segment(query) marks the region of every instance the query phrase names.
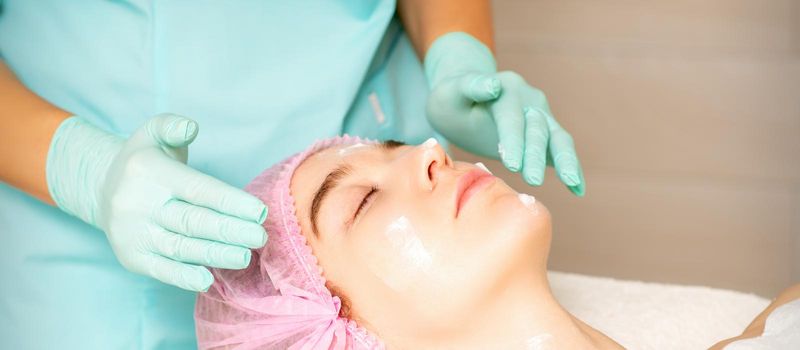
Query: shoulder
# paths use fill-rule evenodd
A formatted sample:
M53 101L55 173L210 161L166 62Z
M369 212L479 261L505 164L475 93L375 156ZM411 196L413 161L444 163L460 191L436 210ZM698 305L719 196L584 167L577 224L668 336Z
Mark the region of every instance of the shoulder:
M761 336L763 334L767 318L771 315L773 311L781 306L796 300L800 299L800 282L787 288L780 293L765 310L760 313L742 333L741 335L721 341L710 348L710 350L717 350L722 349L729 344L735 341Z

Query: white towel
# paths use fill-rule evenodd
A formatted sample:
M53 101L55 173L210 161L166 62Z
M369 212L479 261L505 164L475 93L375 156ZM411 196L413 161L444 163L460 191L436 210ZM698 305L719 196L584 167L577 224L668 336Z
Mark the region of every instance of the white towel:
M764 330L762 336L740 340L732 343L725 347L725 350L758 350L762 349L779 350L795 350L800 349L800 300L794 300L778 307L770 313L765 322Z
M739 335L754 318L767 307L770 301L756 295L727 290L698 286L685 286L622 280L551 271L548 275L554 295L568 311L591 326L607 335L628 349L681 349L707 349L718 341Z

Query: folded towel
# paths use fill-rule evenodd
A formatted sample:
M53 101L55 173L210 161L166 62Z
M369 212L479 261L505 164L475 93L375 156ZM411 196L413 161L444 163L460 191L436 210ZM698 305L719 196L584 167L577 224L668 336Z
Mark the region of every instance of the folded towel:
M781 350L795 350L800 349L800 300L794 300L778 307L770 313L765 322L765 326L762 335L757 337L740 340L732 343L725 347L725 350L758 350L762 349Z
M707 349L718 341L739 335L754 318L767 307L770 301L752 294L699 286L687 286L622 280L551 271L548 275L554 295L568 311L591 326L607 335L628 349Z

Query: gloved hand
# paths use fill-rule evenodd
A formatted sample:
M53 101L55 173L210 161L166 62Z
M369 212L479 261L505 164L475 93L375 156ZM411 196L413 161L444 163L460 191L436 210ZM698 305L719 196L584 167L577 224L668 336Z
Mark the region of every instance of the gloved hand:
M50 195L61 209L104 231L120 263L128 270L153 277L163 282L194 291L206 291L213 282L213 277L207 268L200 265L222 268L240 269L248 266L251 255L249 248L262 247L266 242L266 234L261 224L266 219L267 208L258 198L186 166L188 146L196 137L198 129L197 123L184 117L164 114L150 119L127 140L100 130L79 117L72 117L62 122L53 137L47 159L47 179Z
M427 116L433 127L454 144L470 152L495 159L499 157L507 168L514 172L522 171L523 178L529 185L542 185L546 165L554 166L561 181L577 196L583 196L585 192L585 183L582 170L575 151L572 138L553 117L544 94L539 90L527 84L523 78L514 72L497 72L494 57L486 46L468 34L460 32L452 32L437 38L429 49L424 60L425 73L431 89L427 107Z

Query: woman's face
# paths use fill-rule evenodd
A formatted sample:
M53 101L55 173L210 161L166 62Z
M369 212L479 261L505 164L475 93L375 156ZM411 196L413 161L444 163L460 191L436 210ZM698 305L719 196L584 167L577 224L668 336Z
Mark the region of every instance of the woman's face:
M350 317L380 336L381 328L421 336L428 332L439 332L475 316L476 311L494 299L513 278L532 273L544 279L551 232L549 212L537 201L526 200L498 178L492 177L474 164L452 161L438 144L430 141L414 147L391 142L378 145L362 144L331 147L315 154L304 161L293 176L291 186L299 222L329 284L350 301L352 307ZM468 178L478 179L470 188Z

